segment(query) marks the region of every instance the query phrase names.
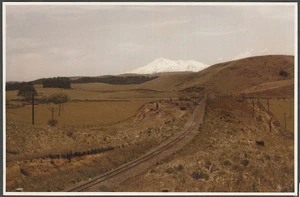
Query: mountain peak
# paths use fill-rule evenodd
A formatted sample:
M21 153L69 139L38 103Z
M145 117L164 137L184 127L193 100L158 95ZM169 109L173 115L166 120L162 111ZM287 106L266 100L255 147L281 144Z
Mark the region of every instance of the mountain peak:
M197 72L202 70L208 67L208 65L199 62L194 60L186 60L188 61L180 60L176 60L178 61L171 60L164 58L160 58L156 59L150 63L145 66L144 66L125 73L145 74L151 74L165 72Z

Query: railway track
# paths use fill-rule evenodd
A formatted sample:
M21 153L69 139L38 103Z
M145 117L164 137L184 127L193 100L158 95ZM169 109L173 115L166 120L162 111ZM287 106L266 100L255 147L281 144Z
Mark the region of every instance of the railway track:
M200 124L202 123L203 119L206 101L206 96L200 102L195 109L193 113L184 126L181 132L160 145L137 159L122 165L119 167L111 171L106 173L86 182L68 189L67 188L66 192L82 192L87 191L91 188L102 183L107 181L140 165L170 149L181 141L193 131L197 130Z

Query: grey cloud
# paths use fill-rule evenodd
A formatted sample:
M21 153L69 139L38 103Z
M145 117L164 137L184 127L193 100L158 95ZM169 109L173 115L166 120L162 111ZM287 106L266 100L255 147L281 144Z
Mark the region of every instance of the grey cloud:
M127 3L123 5L114 5L110 4L85 6L81 5L34 5L6 5L6 28L7 80L31 80L42 77L55 76L116 74L142 66L159 57L163 57L171 59L194 59L207 64L213 64L217 62L219 57L230 59L251 49L258 51L266 48L271 53L277 53L294 54L294 17L293 6L228 6L199 5L193 6L131 5ZM15 72L27 68L26 75Z

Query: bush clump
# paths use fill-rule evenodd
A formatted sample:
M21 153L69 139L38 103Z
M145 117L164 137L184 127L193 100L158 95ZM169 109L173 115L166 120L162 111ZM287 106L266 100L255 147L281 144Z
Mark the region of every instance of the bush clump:
M34 96L37 96L37 92L33 84L29 82L30 83L21 83L18 88L18 90L19 90L17 95L19 96L23 96L26 99L30 99L32 98L32 94L34 94Z
M223 166L230 166L232 163L228 160L224 160L223 162Z
M201 172L193 172L191 176L192 176L192 178L197 180L201 179L205 179L207 181L209 179L209 175L207 173Z
M48 101L54 103L54 104L65 103L69 101L70 99L68 95L64 93L55 93L57 94L53 94L49 96Z
M56 126L58 122L57 120L49 120L48 123L50 126Z
M244 165L244 166L248 166L249 162L249 160L247 159L244 160L240 163Z
M170 174L174 173L174 169L172 168L168 168L165 172L168 174Z
M43 96L39 99L35 99L39 102L37 103L42 103L40 104L44 103L48 103L49 101L48 102L48 97L47 96Z
M50 78L44 79L42 83L43 83L43 88L62 88L69 89L71 88L70 79L66 77L57 77L55 78Z
M178 172L179 171L182 171L183 169L183 167L180 163L177 167Z
M289 75L288 72L287 72L284 70L280 70L279 75L283 77L287 77Z

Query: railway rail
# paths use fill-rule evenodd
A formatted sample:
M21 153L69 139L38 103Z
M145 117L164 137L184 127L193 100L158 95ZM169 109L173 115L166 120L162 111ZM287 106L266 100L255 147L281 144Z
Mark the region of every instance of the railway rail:
M161 154L169 149L173 147L181 141L188 135L193 131L197 130L199 126L203 121L205 107L206 101L206 95L200 102L195 109L193 113L184 126L180 133L172 137L164 143L158 146L154 149L143 155L137 159L122 165L119 167L111 171L99 176L79 185L73 187L66 190L66 192L82 192L86 191L90 188L100 184L127 171L136 167Z

